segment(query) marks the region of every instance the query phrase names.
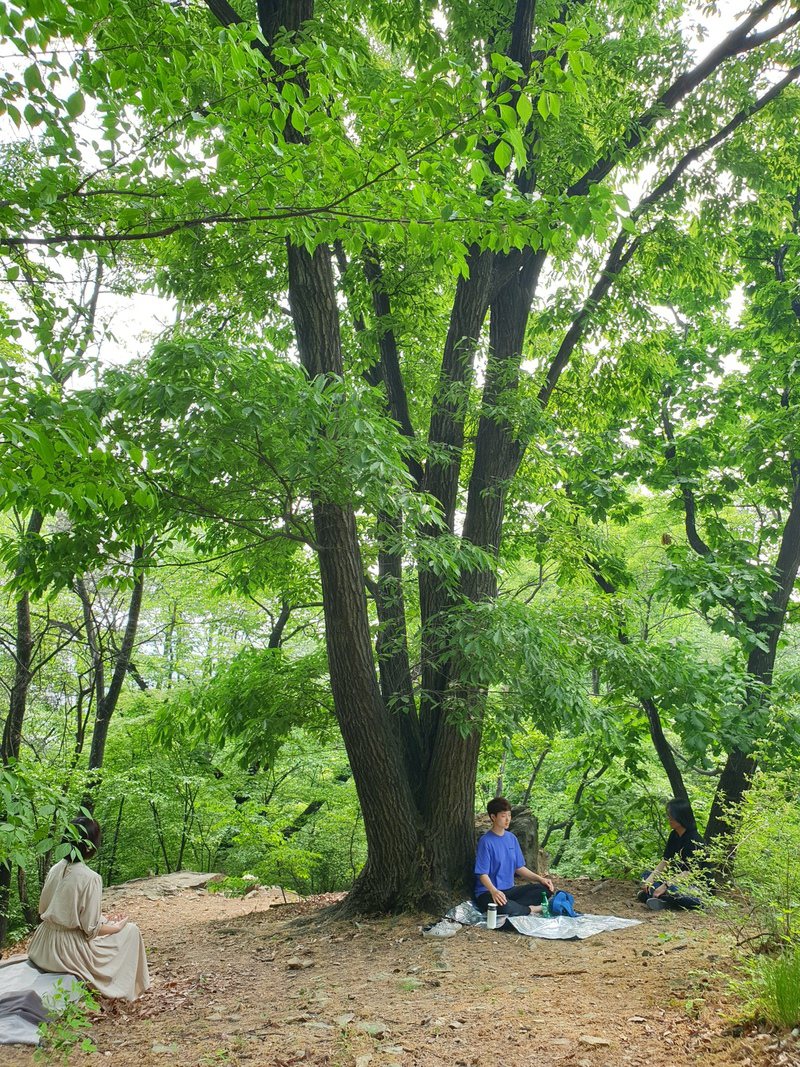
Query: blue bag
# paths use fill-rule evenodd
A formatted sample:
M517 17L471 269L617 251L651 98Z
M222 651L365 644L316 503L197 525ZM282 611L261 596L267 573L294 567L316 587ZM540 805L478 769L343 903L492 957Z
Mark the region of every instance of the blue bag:
M574 908L574 900L573 895L565 891L561 890L555 893L549 902L550 914L553 916L563 916L576 917L577 914Z

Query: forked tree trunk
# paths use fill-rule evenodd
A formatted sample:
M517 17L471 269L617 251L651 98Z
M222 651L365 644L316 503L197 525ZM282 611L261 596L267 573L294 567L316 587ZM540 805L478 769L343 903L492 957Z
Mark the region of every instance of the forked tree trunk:
M464 888L474 847L474 789L484 694L455 692L469 703L473 729L467 738L448 721L448 688L456 685L437 645L453 595L432 571L421 568L422 675L420 717L423 792L413 790L390 711L380 691L373 656L360 548L352 506L317 495L312 504L322 583L331 686L338 720L363 810L369 858L349 898L349 908L376 911L429 904L436 907L453 887ZM425 472L424 488L439 503L445 529L454 532L466 416L477 351L489 303L493 304L492 351L463 536L494 555L499 551L507 489L525 451L513 428L496 415L496 401L506 391L515 392L531 298L545 253L529 251L499 256L474 246L469 252L469 277L458 281L429 434L433 454ZM289 302L302 364L311 378L343 374L339 321L329 249L323 245L312 251L288 242ZM622 136L564 193L580 198L607 176L621 156L639 146L647 131L742 45L742 39L763 15L746 19L707 60L680 77L642 115L632 117ZM313 14L313 0L258 0L258 14L264 41L253 45L272 61L272 74L279 80L285 72L270 50L280 28L295 34ZM535 0L518 0L509 14L510 56L528 70ZM496 595L495 573L490 569L464 575L461 593L475 602ZM224 25L242 21L226 0L205 0ZM563 359L548 377L548 398L564 364ZM303 137L287 126L285 136L299 145ZM304 91L303 74L293 70L294 85ZM424 533L436 538L442 527L432 527ZM525 191L532 189L533 176L527 175ZM388 560L384 574L395 573Z

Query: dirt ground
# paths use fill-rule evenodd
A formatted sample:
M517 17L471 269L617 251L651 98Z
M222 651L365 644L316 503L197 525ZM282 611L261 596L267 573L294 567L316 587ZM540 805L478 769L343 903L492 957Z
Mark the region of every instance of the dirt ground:
M721 973L730 963L730 937L716 919L701 913L652 913L635 903L631 883L558 882L573 893L580 910L642 919L641 925L577 942L551 942L469 927L447 940L423 938L413 916L358 922L321 922L323 899L269 907L268 897L232 901L199 889L161 898L113 896L113 911L124 910L143 929L154 987L134 1005L106 1002L91 1031L98 1053L72 1055L71 1064L121 1067L242 1065L246 1067L392 1067L528 1067L621 1067L628 1064L696 1064L700 1067L800 1067L800 1045L796 1039L766 1032L736 1033ZM32 1067L33 1050L7 1047L0 1050L3 1067Z

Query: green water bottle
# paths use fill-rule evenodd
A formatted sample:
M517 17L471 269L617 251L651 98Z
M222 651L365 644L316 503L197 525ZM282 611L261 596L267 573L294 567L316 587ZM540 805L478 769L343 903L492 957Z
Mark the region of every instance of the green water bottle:
M546 892L543 896L541 906L541 913L542 917L551 917L550 908L548 898Z

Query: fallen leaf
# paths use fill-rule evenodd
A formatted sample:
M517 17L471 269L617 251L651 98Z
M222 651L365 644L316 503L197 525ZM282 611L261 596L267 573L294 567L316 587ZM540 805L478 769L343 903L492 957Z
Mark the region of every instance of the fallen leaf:
M579 1043L593 1047L606 1047L611 1045L611 1041L605 1038L592 1036L579 1036Z

